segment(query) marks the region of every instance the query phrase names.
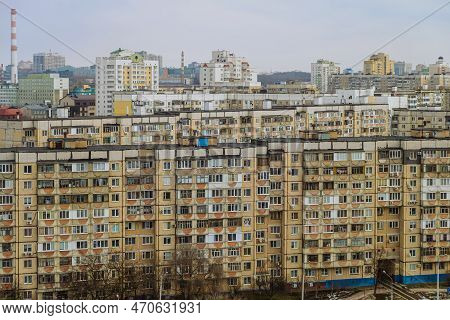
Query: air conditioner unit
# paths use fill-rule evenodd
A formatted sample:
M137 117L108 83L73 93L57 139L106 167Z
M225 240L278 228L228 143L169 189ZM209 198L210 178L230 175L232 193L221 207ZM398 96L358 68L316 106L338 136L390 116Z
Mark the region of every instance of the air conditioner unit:
M26 225L31 225L32 223L32 221L26 221Z
M26 205L25 207L26 209L30 209L32 207L30 205Z

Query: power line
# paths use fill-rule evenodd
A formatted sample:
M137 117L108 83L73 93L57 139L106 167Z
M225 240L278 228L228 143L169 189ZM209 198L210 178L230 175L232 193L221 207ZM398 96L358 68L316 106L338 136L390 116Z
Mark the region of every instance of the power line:
M62 40L60 39L49 31L23 14L18 11L17 14L18 15L40 30L70 50L75 53L83 59L90 63L91 65L95 65L96 63L74 48ZM11 6L4 2L5 1L0 0L0 4L10 9L14 9Z
M441 10L450 4L450 1L448 1L443 4L424 17L419 20L409 27L385 43L381 46L372 51L372 52L361 59L351 67L352 69L357 66L372 55L373 54L381 50L414 28L423 22L431 17L439 11Z

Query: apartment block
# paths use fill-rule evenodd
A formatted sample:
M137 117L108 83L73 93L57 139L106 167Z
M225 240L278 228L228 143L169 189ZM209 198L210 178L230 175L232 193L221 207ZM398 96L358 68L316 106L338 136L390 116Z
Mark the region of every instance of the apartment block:
M320 135L338 137L385 136L389 135L390 115L388 105L379 104L369 104L365 105L330 105L287 107L276 107L270 109L239 111L203 111L162 113L149 116L74 118L64 119L17 121L9 120L0 122L0 147L48 147L50 143L56 139L68 138L86 140L88 145L132 145L157 143L164 144L182 143L182 140L200 136L216 138L219 143L233 143L248 142L254 139L289 137L295 138L304 137L311 137Z
M177 111L203 111L226 110L238 110L269 109L273 106L282 107L311 104L316 95L314 94L283 94L249 93L212 93L204 90L181 93L163 93L139 92L120 92L114 93L114 98L113 113L115 116L136 115L151 115L158 112Z
M118 91L125 91L146 90L157 91L159 87L159 65L158 60L153 60L157 57L147 55L145 52L134 52L122 49L119 49L111 53L109 57L97 57L96 62L96 114L104 116L113 114L113 92Z
M320 59L315 63L311 63L311 83L316 86L316 87L321 93L325 93L329 92L330 83L330 79L332 75L340 74L340 67L335 63L331 61Z
M32 66L33 72L38 73L42 73L49 70L54 70L65 66L65 57L57 53L51 52L45 52L41 53L37 53L33 54L33 62Z
M218 50L212 52L210 62L201 64L199 78L201 87L260 87L261 83L257 81L257 73L251 68L247 59L243 57L238 57L233 53L226 50Z
M410 136L415 133L426 132L430 134L447 134L450 127L450 114L448 111L432 110L415 110L395 109L392 118L392 134L398 136Z
M364 65L363 70L364 70L364 74L369 75L387 75L394 74L394 61L389 59L389 55L383 53L379 53L371 56L368 60L364 61Z
M180 249L190 247L200 251L210 264L220 268L221 280L218 290L226 291L255 289L260 278L281 278L293 287L298 287L304 274L308 287L331 288L371 285L377 268L382 268L404 283L435 281L438 268L442 281L449 277L450 269L449 193L450 189L450 139L378 138L342 138L337 140L277 139L230 144L205 144L203 140L194 141L196 147L179 145L101 146L90 147L71 140L62 140L63 146L56 143L50 148L0 149L0 285L3 290L17 288L24 298L54 299L68 297L68 283L72 274L82 278L85 266L92 257L98 265L122 259L155 275L167 295L176 294L179 289L174 275L177 271L173 262Z
M421 74L397 76L398 75L388 75L344 74L340 74L338 75L332 75L330 79L329 92L333 93L340 89L348 89L352 90L369 89L375 87L377 92L391 92L396 91L400 92L404 91L425 90L441 90L450 87L450 75L440 74L442 75L425 75Z

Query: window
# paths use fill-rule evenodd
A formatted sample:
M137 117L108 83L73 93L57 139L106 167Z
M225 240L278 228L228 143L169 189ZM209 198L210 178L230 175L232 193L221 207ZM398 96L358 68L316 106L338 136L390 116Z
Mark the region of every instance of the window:
M114 217L119 217L119 209L112 209L111 212L111 216Z
M109 169L109 164L105 162L94 162L93 165L93 171L108 171Z
M120 179L118 178L111 178L111 183L112 187L118 187L120 184Z
M343 152L339 153L334 153L334 159L332 160L337 161L345 161L349 158L348 157L347 153L342 153Z
M32 187L32 181L24 181L23 184L23 188L26 189L31 189Z
M13 204L13 196L9 195L0 195L0 205L7 204Z
M390 235L388 236L388 240L390 243L394 243L399 242L399 235Z
M32 172L32 166L30 165L25 165L24 168L24 174L31 174Z
M24 284L27 285L32 284L32 275L25 275L24 278Z
M0 164L0 173L12 173L13 171L13 165L11 164L2 164L4 163Z
M171 170L171 162L169 162L165 161L164 163L163 161L163 170Z
M32 203L32 198L31 196L27 196L23 198L23 204L26 206L30 206Z
M355 275L359 274L359 267L350 267L350 273L351 275Z
M22 261L24 262L23 264L24 268L32 268L32 260L27 259L27 260Z

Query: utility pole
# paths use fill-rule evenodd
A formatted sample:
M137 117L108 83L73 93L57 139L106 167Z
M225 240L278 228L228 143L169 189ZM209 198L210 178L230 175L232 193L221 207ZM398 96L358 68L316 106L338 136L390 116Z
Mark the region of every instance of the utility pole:
M440 218L438 214L437 215L436 227L437 233L436 231L437 243L436 249L437 253L437 261L436 265L437 271L436 293L436 300L439 300L439 291L440 283L439 285L440 277L440 250L439 246L440 236L439 229L438 229L440 226Z
M303 261L302 265L303 263L302 278L302 288L301 299L304 300L305 288L305 261L304 252L302 252L302 263Z

